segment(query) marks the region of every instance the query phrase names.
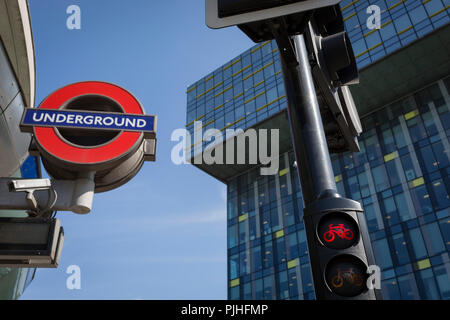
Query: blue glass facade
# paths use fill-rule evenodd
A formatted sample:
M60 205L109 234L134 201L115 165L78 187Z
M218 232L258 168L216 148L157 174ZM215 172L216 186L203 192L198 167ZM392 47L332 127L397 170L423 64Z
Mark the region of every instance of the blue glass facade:
M336 180L340 193L359 201L363 204L377 264L382 268L383 282L383 293L387 299L450 299L449 276L450 267L448 257L450 246L450 196L450 151L448 139L450 132L450 107L449 102L450 78L447 78L388 106L381 112L363 117L364 134L359 139L361 152L335 156L332 162Z
M228 185L228 257L229 299L314 299L314 291L309 261L305 230L302 218L303 202L297 172L293 166L294 158L292 152L281 155L278 175L261 176L257 168L231 181Z
M360 201L364 208L376 261L382 271L382 291L386 299L450 299L450 262L448 253L450 248L450 151L448 139L450 135L450 77L388 106L381 112L362 118L364 133L359 140L361 152L332 156L332 162L336 182L341 195ZM228 187L228 213L229 299L314 299L305 232L302 217L303 204L297 171L293 166L294 158L292 152L281 156L278 176L261 176L257 168L229 182Z
M403 46L450 22L450 18L449 14L450 4L450 0L353 0L342 0L341 7L346 29L351 40L359 68L364 67ZM368 25L367 21L374 13L374 11L367 12L367 8L372 5L377 5L380 9L380 29L369 29L371 18Z
M450 77L430 83L425 87L362 117L363 133L359 138L361 152L333 155L332 163L338 189L341 195L360 201L364 208L376 261L382 272L382 291L385 299L450 299L450 197L450 145ZM227 181L228 245L228 298L233 299L315 299L305 232L302 220L303 202L293 152L281 154L278 175L262 176L257 167ZM228 128L248 129L286 109L286 100L278 51L275 43L270 41L255 46L189 87L187 91L187 130L194 136L194 121L202 121L202 131L213 128L223 131ZM346 27L352 41L359 68L363 68L409 43L449 22L449 0L402 1L380 0L376 1L344 0L341 4ZM367 7L374 4L381 8L381 29L367 29ZM188 147L196 153L203 152L206 142Z
M222 130L238 128L246 129L286 108L286 100L278 50L275 41L269 41L250 49L189 87L187 91L187 129L194 137L194 121L201 121L203 132L211 128ZM193 150L195 155L203 150L207 143L202 141L202 145L191 145L189 150Z

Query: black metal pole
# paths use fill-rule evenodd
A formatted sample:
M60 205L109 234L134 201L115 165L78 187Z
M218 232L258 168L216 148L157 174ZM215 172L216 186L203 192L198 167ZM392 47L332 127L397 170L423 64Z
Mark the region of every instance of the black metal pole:
M302 187L302 192L305 205L312 203L315 200L324 196L337 196L337 192L327 144L313 80L305 43L303 35L299 35L292 38L298 62L286 61L281 51L281 58L286 92L288 103L288 114L293 145ZM281 49L286 43L278 43Z

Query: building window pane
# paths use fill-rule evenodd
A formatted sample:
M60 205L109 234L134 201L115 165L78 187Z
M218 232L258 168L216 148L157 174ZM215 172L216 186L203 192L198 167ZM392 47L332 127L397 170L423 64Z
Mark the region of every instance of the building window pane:
M420 229L416 228L414 229L409 230L409 234L411 241L416 260L419 260L424 258L427 257L427 252L424 244L422 235L420 231Z
M401 298L399 290L398 283L395 278L392 279L390 279L382 281L381 285L382 289L383 299L396 300L402 299Z
M421 292L425 295L426 299L432 300L436 300L440 299L440 295L434 279L434 275L433 274L432 269L428 269L418 272L420 285L422 288Z
M309 266L309 262L308 264L305 264L301 265L301 272L303 287L303 292L305 293L314 291L312 277L310 264Z
M251 282L247 283L245 283L243 289L243 299L246 300L251 300L252 298L251 286Z
M425 19L427 19L427 15L423 6L418 6L418 7L410 11L409 10L409 14L414 25L420 22Z
M432 145L433 150L435 155L436 156L439 168L445 168L450 164L449 159L449 154L450 150L446 150L443 145L442 142L437 142Z
M239 272L238 271L239 261L239 257L237 254L232 256L229 259L229 277L230 279L234 279L238 277Z
M240 276L243 276L250 273L248 253L250 253L246 250L240 253Z
M436 223L437 222L433 223L422 226L422 231L427 249L430 256L433 256L444 251L445 251L445 247L441 234L438 224Z
M393 266L389 247L386 239L382 239L380 240L374 241L372 244L375 257L376 264L380 266L383 269L387 269Z
M442 234L444 238L445 243L447 247L447 251L450 251L450 219L443 219L439 221L440 227L442 231Z
M371 205L366 205L364 206L365 212L366 221L368 226L369 231L371 232L375 231L379 229L378 224L378 222L376 218L375 208L373 204L369 204Z
M281 237L281 238L276 239L276 244L277 260L277 264L280 264L286 262L286 252L285 237Z
M410 154L407 154L403 156L402 155L401 159L406 178L409 181L414 179L418 177L418 176L415 170Z
M361 199L361 196L359 190L359 186L358 181L356 176L354 176L349 178L348 177L347 181L350 192L350 197L355 200L357 200Z
M306 255L308 251L306 236L305 230L304 229L297 232L298 240L298 244L300 256Z
M264 299L267 300L271 300L275 299L274 284L274 276L273 274L264 278Z
M281 229L280 221L278 212L278 208L273 208L270 210L271 214L271 219L272 233ZM274 202L273 200L273 203L276 203L276 198Z
M442 209L446 208L450 206L450 196L446 189L446 187L443 180L439 179L440 180L433 181L431 184L431 189L432 189L435 196L435 199L437 203L438 207L434 209Z
M372 171L373 176L377 192L378 192L382 191L390 187L389 186L388 177L385 170L384 165L380 165L380 166L373 168Z
M421 160L422 164L421 166L425 168L429 173L434 171L438 169L438 165L437 161L434 156L433 152L430 146L427 146L420 149Z
M434 268L435 276L436 274L436 279L441 295L442 299L450 299L450 275L449 273L448 262L447 265L444 265Z
M394 225L400 222L399 219L395 202L393 197L389 197L383 200L383 201L385 212L385 217L388 221L390 225Z
M263 284L262 279L258 279L254 281L255 291L255 299L258 300L262 300L264 298L263 289Z
M390 161L386 163L386 167L391 184L391 186L395 186L401 184L401 182L399 174L403 174L397 171L397 164L395 159L394 161Z
M389 128L382 131L383 142L385 150L385 153L390 153L396 150L396 148L394 138L390 129Z
M236 300L240 299L240 297L239 286L235 286L235 287L230 288L230 299L232 300Z
M236 224L229 227L228 228L228 248L232 248L236 246L237 244L237 226Z
M262 223L263 231L264 235L267 235L271 233L272 232L270 222L270 210L267 210L263 212L262 217Z
M392 236L395 248L395 252L398 262L399 266L410 262L409 253L408 253L406 240L404 237L403 233L400 233Z
M426 129L428 134L428 136L432 136L438 133L433 117L431 113L432 112L427 112L421 115Z
M278 273L279 291L279 298L282 299L288 299L289 297L289 286L287 273L286 271L282 271Z
M256 224L256 218L257 217L253 216L249 218L249 239L252 240L256 239L257 236L260 236L258 235L257 234Z
M229 199L227 203L228 205L228 210L227 208L228 214L228 219L231 219L237 216L237 199L238 198L234 197L230 199Z
M421 185L423 186L420 186L410 190L412 198L416 212L422 215L427 213L432 212L432 204L427 189L425 185Z
M261 248L260 246L256 246L251 249L252 253L252 272L254 272L258 271L262 269L261 256Z
M242 244L246 242L247 238L247 227L248 219L246 219L246 220L239 223L239 243Z
M363 172L358 175L358 177L359 185L362 198L368 197L370 194L370 190L366 172Z
M395 199L397 206L398 212L401 219L401 221L406 221L412 218L413 217L413 213L411 212L410 211L406 201L407 201L403 192L399 194L395 195Z
M273 250L272 241L266 241L264 245L263 264L265 269L273 266Z
M403 134L402 127L399 125L396 126L392 128L395 138L397 150L407 145Z
M369 160L370 161L374 160L381 157L382 154L380 146L377 138L375 134L365 140L366 149L366 153Z
M288 254L287 259L290 260L291 260L298 257L297 234L296 236L296 233L292 233L288 235Z
M415 279L413 274L408 274L398 278L398 281L401 294L403 300L408 300L419 299L420 297L418 293L418 291Z
M408 125L411 138L413 142L417 142L427 137L426 132L426 131L420 119L420 117L416 117L409 120L407 121L407 125Z

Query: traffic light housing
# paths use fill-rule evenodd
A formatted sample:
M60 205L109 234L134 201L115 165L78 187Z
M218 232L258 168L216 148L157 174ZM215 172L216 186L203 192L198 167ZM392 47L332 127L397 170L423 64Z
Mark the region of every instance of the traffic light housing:
M328 197L318 200L305 208L304 213L305 228L307 233L308 245L310 258L314 263L312 270L317 299L327 299L338 300L342 299L369 300L378 299L382 296L377 288L369 288L367 284L369 276L368 267L375 264L364 216L361 206L358 202L349 199L338 197Z
M331 86L336 87L355 84L359 83L358 71L351 43L346 31L341 11L339 5L335 5L315 10L309 24L309 30L306 34L310 41L310 46L318 65L323 71Z
M358 83L359 79L357 66L351 43L345 30L343 19L339 5L335 5L315 10L305 31L305 38L309 54L312 61L311 68L318 93L323 97L324 103L328 109L321 112L326 116L334 119L324 119L325 132L330 142L330 137L336 137L334 142L328 146L333 154L348 151L358 152L360 150L357 138L362 131L361 125L358 113L348 86Z

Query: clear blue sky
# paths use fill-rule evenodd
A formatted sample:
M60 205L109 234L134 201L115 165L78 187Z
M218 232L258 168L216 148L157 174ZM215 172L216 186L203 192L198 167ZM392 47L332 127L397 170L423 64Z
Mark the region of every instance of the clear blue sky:
M226 245L226 186L191 165L176 166L171 162L170 153L175 143L170 141L172 131L185 126L186 106L186 87L250 47L253 43L235 27L218 30L207 29L204 20L204 0L83 0L29 0L34 38L37 78L36 105L58 88L73 82L95 80L115 83L127 89L139 99L148 113L158 115L158 138L157 159L155 163L148 162L131 182L114 191L95 195L92 213L82 216L67 212L58 213L66 235L60 266L56 269L38 269L35 279L23 294L22 299L226 299L227 286ZM67 290L66 285L66 268L71 265L79 265L81 269L81 290ZM66 9L71 3L81 7L81 30L68 30Z

